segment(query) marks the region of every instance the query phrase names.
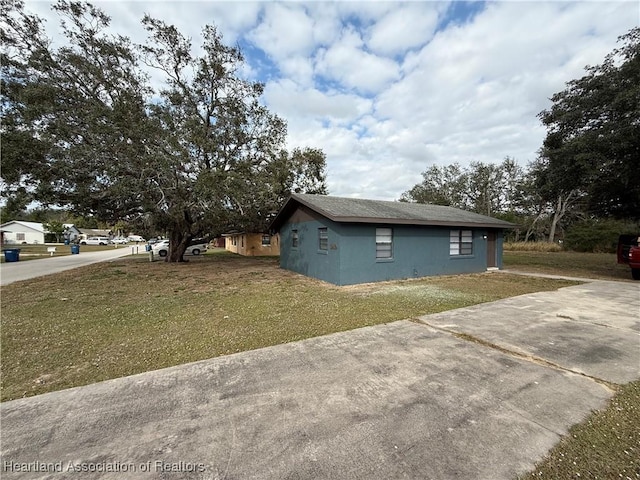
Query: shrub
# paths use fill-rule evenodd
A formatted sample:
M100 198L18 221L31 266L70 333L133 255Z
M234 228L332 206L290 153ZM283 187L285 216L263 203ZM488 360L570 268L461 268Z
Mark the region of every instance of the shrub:
M634 235L640 233L640 224L632 222L607 219L589 219L572 224L566 232L564 245L566 249L581 252L608 253L615 253L617 248L618 238L621 234L630 234Z

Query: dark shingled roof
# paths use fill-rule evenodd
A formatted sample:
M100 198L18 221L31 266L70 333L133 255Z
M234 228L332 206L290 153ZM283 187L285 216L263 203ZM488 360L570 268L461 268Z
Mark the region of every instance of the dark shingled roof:
M348 223L362 223L418 225L499 228L514 228L514 224L501 220L451 207L437 205L337 197L321 195L301 194L292 194L270 225L271 230L278 230L299 205L303 205L335 222Z

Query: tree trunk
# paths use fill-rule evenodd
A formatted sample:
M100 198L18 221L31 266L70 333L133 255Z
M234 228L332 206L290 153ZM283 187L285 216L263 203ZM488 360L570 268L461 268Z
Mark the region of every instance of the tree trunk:
M563 214L561 213L559 209L555 209L553 217L550 228L550 234L549 232L548 242L550 243L554 243L555 237L555 233L558 221L562 218ZM559 196L558 205L560 205L561 201Z
M570 204L575 192L571 191L564 198L562 193L558 195L557 205L555 209L553 219L551 225L548 242L553 244L555 240L555 233L558 222L562 219L565 214L567 209Z
M527 230L526 234L525 235L524 242L528 242L530 237L532 234L537 222L541 219L544 214L544 212L539 212Z
M184 258L184 254L193 235L184 232L178 229L179 230L171 230L169 237L169 254L165 257L165 261L170 263L181 262L187 262Z
M181 262L187 262L184 258L184 254L193 236L191 232L192 223L188 212L184 211L178 218L174 217L169 233L169 254L165 257L165 261L170 263Z

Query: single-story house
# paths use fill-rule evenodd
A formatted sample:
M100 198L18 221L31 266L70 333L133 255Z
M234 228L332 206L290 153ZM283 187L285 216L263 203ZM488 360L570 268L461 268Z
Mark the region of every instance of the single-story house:
M79 239L81 235L81 231L73 224L63 224L65 231L64 235L63 235L65 239L71 242L74 242Z
M81 228L80 233L77 238L79 240L85 240L90 237L100 236L112 238L111 237L113 234L112 230L108 229L99 229L85 228Z
M278 234L273 235L269 233L255 232L232 232L222 235L225 239L225 249L231 252L246 256L276 256L280 254L280 238Z
M347 198L305 194L292 194L272 222L269 228L280 234L280 267L339 285L346 285L436 275L472 273L502 268L503 231L516 226L508 222L447 206Z
M10 221L0 225L0 229L4 232L4 243L9 244L45 244L45 230L42 223L25 221Z

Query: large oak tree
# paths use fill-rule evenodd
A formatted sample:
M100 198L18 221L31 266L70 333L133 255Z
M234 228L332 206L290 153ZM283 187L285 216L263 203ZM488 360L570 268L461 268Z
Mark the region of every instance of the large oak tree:
M110 18L90 3L60 0L55 5L66 42L61 46L51 45L40 18L26 13L22 3L3 0L2 57L2 177L5 197L69 207L79 214L89 214L108 222L145 220L170 235L171 247L168 261L180 261L191 237L231 228L248 229L263 228L284 198L298 187L304 192L326 193L324 153L312 148L285 151L286 123L260 103L263 85L243 79L239 73L245 59L238 48L226 46L215 26L204 26L198 48L173 26L148 16L141 21L149 36L145 45L133 45L127 37L109 34ZM163 82L160 86L150 83L149 68L159 72Z
M604 62L600 65L586 67L586 76L568 82L566 88L552 96L552 106L540 113L540 119L548 130L535 170L538 188L552 202L556 202L561 210L568 202L579 201L584 212L599 217L640 218L640 28L635 28L618 39L623 44L605 57Z

